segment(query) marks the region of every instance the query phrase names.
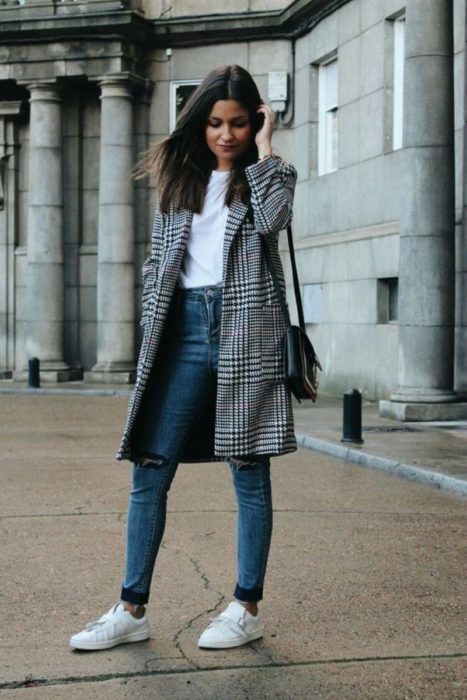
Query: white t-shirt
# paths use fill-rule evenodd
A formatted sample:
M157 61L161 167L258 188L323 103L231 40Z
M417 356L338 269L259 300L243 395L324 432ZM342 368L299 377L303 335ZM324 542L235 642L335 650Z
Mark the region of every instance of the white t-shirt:
M212 171L207 188L203 208L200 214L193 214L192 225L180 271L178 282L179 286L185 288L216 285L222 281L223 244L228 212L228 208L225 204L225 197L230 171Z

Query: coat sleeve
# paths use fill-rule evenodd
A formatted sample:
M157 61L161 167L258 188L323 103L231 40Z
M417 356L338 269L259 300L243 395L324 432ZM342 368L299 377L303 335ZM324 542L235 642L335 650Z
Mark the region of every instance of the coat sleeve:
M294 192L297 175L296 168L275 156L271 156L244 169L251 191L251 202L256 230L266 235L276 235L288 226L292 218L292 209Z
M153 297L152 293L156 282L161 257L163 236L163 215L160 211L159 207L157 206L155 214L151 240L151 255L145 261L142 268L142 279L143 283L142 300L142 307L141 326L144 326L152 310Z

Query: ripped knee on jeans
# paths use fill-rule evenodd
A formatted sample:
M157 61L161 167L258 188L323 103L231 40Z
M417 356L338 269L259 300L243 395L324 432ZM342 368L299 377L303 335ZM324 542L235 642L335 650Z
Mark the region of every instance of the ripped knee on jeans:
M167 463L167 459L164 457L140 457L136 462L136 466L142 468L157 468L163 466Z
M260 465L261 461L253 456L251 457L246 456L242 457L237 457L231 456L228 461L231 467L237 469L254 469Z

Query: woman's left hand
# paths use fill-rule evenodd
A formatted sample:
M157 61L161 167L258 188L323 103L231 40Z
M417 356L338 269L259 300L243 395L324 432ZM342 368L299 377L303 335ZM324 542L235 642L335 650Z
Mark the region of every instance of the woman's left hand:
M255 141L258 148L258 152L259 158L272 154L272 147L271 143L275 120L274 114L270 106L263 103L258 109L256 113L264 115L264 122L262 127L257 133L255 137Z

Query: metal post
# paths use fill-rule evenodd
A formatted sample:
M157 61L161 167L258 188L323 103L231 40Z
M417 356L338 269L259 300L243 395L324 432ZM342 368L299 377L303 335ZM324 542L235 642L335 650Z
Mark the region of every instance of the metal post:
M38 358L35 357L28 360L28 388L40 388L40 363Z
M343 435L341 441L357 444L363 444L362 433L362 410L361 393L356 389L347 390L343 395Z

